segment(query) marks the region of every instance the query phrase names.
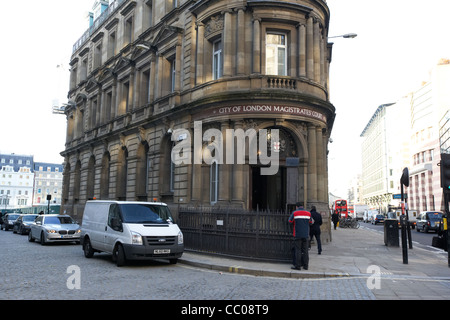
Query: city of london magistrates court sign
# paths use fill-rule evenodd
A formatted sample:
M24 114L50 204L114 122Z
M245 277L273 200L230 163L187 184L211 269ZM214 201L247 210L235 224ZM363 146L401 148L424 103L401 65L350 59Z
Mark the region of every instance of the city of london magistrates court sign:
M199 119L217 116L231 115L248 114L280 114L287 115L300 116L308 118L315 119L326 123L327 120L325 115L317 111L307 108L301 107L297 107L285 105L277 105L265 104L251 105L245 104L247 105L239 105L218 107L209 109L197 115L196 119Z

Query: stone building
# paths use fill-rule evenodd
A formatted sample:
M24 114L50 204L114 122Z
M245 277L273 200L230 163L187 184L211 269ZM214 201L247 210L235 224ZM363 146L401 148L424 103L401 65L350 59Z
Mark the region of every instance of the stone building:
M324 0L295 0L285 1L237 0L113 0L73 47L69 100L65 113L67 117L67 137L65 150L61 153L65 159L63 205L65 211L79 218L87 199L156 200L168 203L176 214L178 205L237 207L247 210L266 209L284 210L299 199L305 201L308 207L314 205L328 218L327 146L336 111L329 99L329 68L332 44L328 42L329 8ZM277 172L266 175L260 173L269 164L261 159L251 161L251 141L268 141L270 156L277 154ZM247 144L244 164L235 157L236 145L230 145L241 132ZM173 149L178 150L173 154L186 160L181 163L171 162ZM210 147L214 143L228 146L222 149ZM252 129L259 135L245 138ZM193 161L198 158L205 160L205 150L210 161ZM214 138L209 139L207 132L214 132ZM278 139L272 138L272 133L278 133Z
M61 205L62 186L63 174L63 164L58 164L43 162L34 162L34 182L33 205L48 205L48 198L50 198L51 204L57 205Z

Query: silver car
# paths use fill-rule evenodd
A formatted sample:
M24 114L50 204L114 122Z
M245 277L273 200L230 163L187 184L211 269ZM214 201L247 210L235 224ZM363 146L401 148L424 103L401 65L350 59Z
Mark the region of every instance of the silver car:
M74 219L68 215L51 214L49 215L40 215L35 219L35 224L31 226L31 229L28 235L28 240L32 242L37 239L43 245L50 242L80 242L80 227Z

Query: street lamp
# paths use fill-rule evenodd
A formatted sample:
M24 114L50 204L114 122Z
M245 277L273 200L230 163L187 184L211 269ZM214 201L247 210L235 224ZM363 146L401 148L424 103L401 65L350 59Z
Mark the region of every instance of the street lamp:
M336 36L327 37L330 39L331 38L336 38L340 37L345 38L353 38L357 37L357 34L353 33L349 33L345 34Z

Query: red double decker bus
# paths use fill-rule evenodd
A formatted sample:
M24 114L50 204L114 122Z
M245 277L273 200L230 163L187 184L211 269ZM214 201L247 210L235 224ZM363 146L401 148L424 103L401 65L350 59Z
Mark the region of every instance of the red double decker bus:
M338 199L340 200L335 200L333 204L333 212L337 212L341 218L346 218L348 217L348 205L346 200Z

